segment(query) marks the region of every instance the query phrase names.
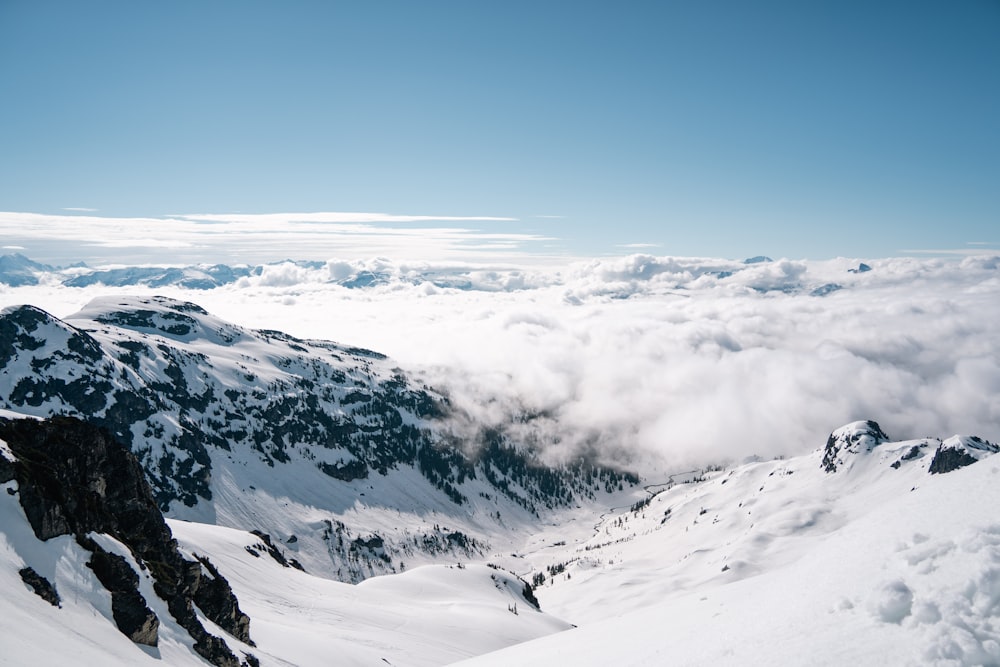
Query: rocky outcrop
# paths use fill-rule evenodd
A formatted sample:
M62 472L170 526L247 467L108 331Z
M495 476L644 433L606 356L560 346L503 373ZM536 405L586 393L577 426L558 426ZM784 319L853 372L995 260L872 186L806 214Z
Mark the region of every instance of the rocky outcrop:
M54 606L59 607L62 602L54 585L29 566L19 570L19 574L22 580L34 593L47 602Z
M241 611L228 583L207 561L195 562L185 560L163 519L136 458L104 430L71 417L55 417L48 420L0 420L0 439L4 440L16 459L12 465L19 501L36 536L41 540L68 534L92 554L89 565L101 583L111 592L113 617L121 632L140 643L155 645L159 622L138 590L139 576L124 557L106 552L88 536L92 533L109 535L127 547L136 562L152 576L154 592L165 601L172 617L193 636L195 651L214 665L235 667L241 664L223 640L208 633L196 616L195 605L212 621L236 638L250 645L249 618Z
M240 610L238 601L228 582L207 557L196 557L203 568L195 593L194 601L200 610L218 625L235 637L253 646L249 631L250 618Z
M1000 446L975 436L954 436L940 443L935 453L928 470L932 474L943 474L971 464L986 456L1000 452Z
M111 593L113 617L119 629L134 642L150 646L156 646L158 641L159 618L148 607L145 599L138 591L139 577L124 557L106 551L93 541L82 537L81 544L93 553L87 564L104 587Z
M854 422L844 426L832 432L828 438L824 451L821 467L828 473L834 473L848 461L851 456L870 452L878 445L887 441L888 437L876 422L869 420Z

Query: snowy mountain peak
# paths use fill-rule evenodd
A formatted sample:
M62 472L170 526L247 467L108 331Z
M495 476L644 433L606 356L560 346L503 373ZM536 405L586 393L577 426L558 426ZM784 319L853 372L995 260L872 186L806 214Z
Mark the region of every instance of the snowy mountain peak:
M81 311L72 317L92 320L101 323L186 341L205 339L221 345L229 345L241 339L247 332L242 328L212 316L197 304L161 296L147 297L106 297L94 299Z
M828 439L825 447L821 466L826 472L831 473L835 472L846 464L857 455L861 455L869 453L876 447L889 439L876 422L871 420L854 422L841 427L832 432Z

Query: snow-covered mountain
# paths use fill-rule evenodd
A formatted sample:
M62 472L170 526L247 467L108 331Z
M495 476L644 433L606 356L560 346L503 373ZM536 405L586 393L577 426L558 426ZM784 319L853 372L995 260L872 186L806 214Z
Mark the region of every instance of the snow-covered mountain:
M354 586L311 575L290 564L266 536L212 525L163 520L137 460L102 430L73 418L59 417L48 421L0 419L0 557L0 640L4 664L55 664L71 660L79 664L213 664L222 667L301 664L441 664L568 628L568 624L541 613L528 585L511 573L481 564L428 566Z
M506 535L556 507L587 501L637 482L637 477L579 459L556 467L542 465L529 446L511 441L500 427L485 428L456 413L445 396L413 380L379 353L325 342L300 340L275 331L253 331L219 320L192 303L156 298L100 298L65 322L29 305L0 312L0 406L35 416L71 414L106 428L138 456L161 507L171 516L254 530L281 540L306 569L350 582L450 555L463 559L488 553L498 535Z
M994 510L1000 500L999 468L990 458L1000 447L979 438L962 436L894 442L870 420L834 430L825 446L810 455L679 474L647 485L632 503L594 515L592 508L555 510L523 535L520 549L468 561L427 565L350 586L289 567L286 546L251 532L204 523L168 520L180 559L200 564L200 578L227 582L248 622L242 638L213 622L196 599L191 603L202 626L245 664L439 665L474 656L469 665L622 664L996 664L1000 653L1000 527ZM83 525L65 510L71 530L42 541L31 523L34 472L39 461L6 425L0 474L6 493L0 495L0 593L13 612L0 615L5 654L17 664L58 661L68 656L103 664L201 664L191 636L175 618L156 581L163 567L142 567L151 550L135 543L115 521ZM156 647L136 643L116 627L115 596L95 570L93 544L135 572L133 588L159 620ZM85 509L122 495L98 483L109 475L85 476L78 493L101 501L59 505ZM41 427L58 432L67 420ZM72 457L64 465L77 474Z

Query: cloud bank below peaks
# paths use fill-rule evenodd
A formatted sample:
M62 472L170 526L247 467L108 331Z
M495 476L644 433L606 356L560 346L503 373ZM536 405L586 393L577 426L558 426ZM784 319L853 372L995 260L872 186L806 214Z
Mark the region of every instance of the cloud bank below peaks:
M876 419L894 439L967 433L1000 440L1000 336L1000 257L978 257L955 261L911 259L740 262L716 259L659 257L642 254L552 267L436 262L402 262L385 259L285 262L252 268L221 286L197 291L176 285L128 286L129 292L148 290L194 301L218 316L246 326L284 330L301 337L330 339L383 351L443 391L476 423L507 423L523 440L538 443L555 459L588 451L603 457L652 458L673 469L759 456L792 455L821 447L831 429L859 419ZM71 314L94 295L121 293L122 287L97 284L73 288L45 279L38 285L6 289L3 304L29 302L61 315Z
M596 260L549 271L518 268L394 264L385 260L324 264L310 282L267 274L246 278L227 293L247 299L241 307L233 303L231 316L263 302L277 308L281 316L260 312L260 324L294 326L304 335L337 339L386 351L407 368L419 369L429 383L448 389L453 401L480 422L517 422L524 438L544 444L556 457L593 449L608 457L653 453L673 467L744 458L799 453L821 446L832 428L858 419L875 418L897 438L974 433L996 438L1000 414L1000 339L993 334L1000 322L1000 271L994 258L959 261L869 260L870 271L858 271L858 260L811 263L782 260L749 265L724 260L636 257ZM815 297L817 287L835 284L840 288Z

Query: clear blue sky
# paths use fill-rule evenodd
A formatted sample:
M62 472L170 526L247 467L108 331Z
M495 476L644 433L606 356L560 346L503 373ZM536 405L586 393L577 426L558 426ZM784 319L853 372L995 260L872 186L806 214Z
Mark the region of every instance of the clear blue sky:
M106 216L307 211L371 211L404 215L493 216L518 220L481 224L497 231L531 232L558 237L560 249L581 254L626 252L625 244L657 244L646 252L677 255L822 257L895 255L904 250L1000 249L1000 3L996 0L755 2L413 1L303 2L0 0L0 210L58 214L66 208L91 208Z

